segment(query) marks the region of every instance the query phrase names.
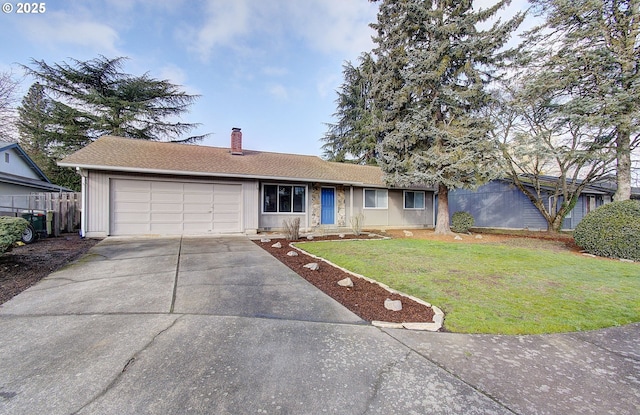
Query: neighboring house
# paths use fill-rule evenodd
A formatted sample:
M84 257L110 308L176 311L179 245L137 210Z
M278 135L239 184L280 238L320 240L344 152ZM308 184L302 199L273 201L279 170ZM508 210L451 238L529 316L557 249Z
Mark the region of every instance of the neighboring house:
M86 237L103 237L110 235L246 233L282 229L284 220L300 217L302 229L313 229L320 226L336 229L351 227L351 218L363 214L365 227L433 227L434 192L431 188L393 189L385 185L381 169L376 167L324 161L320 157L246 150L242 148L242 132L234 128L231 135L231 148L222 148L148 141L106 136L99 139L61 161L58 165L77 168L82 177L83 217L82 230Z
M449 192L449 207L451 214L457 211L466 211L474 217L476 227L547 230L547 222L539 211L524 194L510 181L506 179L499 179L482 186L475 191L461 189ZM601 184L588 185L581 194L574 208L565 218L562 228L566 230L574 229L586 214L603 204L610 203L615 192L615 186L605 182ZM546 205L550 207L552 202L551 188L549 187L545 199ZM632 192L634 197L640 196L640 189L634 188ZM547 177L546 181L557 180L557 178Z
M51 192L68 191L70 190L51 183L47 177L19 145L18 143L0 142L0 196L13 195L27 195L36 192Z

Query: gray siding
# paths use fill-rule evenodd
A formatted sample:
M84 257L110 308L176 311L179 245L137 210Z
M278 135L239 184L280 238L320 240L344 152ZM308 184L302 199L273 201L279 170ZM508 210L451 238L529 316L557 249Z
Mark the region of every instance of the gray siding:
M541 230L547 230L547 222L538 210L524 194L511 183L501 180L496 180L481 187L475 191L460 189L449 192L449 206L450 214L460 211L466 211L473 215L475 222L475 226L484 227ZM571 213L570 217L565 218L562 229L574 229L585 215L589 196L594 196L596 200L596 206L601 206L604 202L603 195L596 195L582 194ZM544 202L548 205L548 196Z
M0 152L0 171L22 177L33 179L41 180L41 177L34 172L21 156L21 154L14 148ZM5 154L8 154L9 160L7 163L5 160Z
M524 194L508 182L496 180L487 184L474 191L463 189L454 190L449 193L449 210L451 215L457 211L464 211L473 215L476 227L497 227L521 229L525 228L534 229L546 229L546 221Z

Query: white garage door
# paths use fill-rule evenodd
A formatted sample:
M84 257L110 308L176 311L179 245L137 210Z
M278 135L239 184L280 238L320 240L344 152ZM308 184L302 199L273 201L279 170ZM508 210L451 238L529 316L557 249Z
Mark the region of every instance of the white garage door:
M213 183L195 183L141 180L113 179L111 183L111 225L110 234L115 235L163 234L200 234L241 232L242 185L237 184Z

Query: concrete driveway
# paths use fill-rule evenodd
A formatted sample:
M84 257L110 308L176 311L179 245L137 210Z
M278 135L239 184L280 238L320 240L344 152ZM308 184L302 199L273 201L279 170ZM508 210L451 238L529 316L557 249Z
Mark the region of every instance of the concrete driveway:
M493 414L600 413L636 414L640 404L640 324L592 333L546 336L479 336L387 330L372 327L322 293L244 237L166 238L105 239L75 264L57 272L0 307L0 414L237 414L260 413L283 414L391 414Z

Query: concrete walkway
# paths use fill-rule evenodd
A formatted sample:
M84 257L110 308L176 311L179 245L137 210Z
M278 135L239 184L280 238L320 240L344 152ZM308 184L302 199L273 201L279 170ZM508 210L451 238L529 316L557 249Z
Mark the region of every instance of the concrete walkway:
M55 273L0 307L0 414L239 414L260 413L283 414L515 414L640 414L640 324L595 332L545 336L493 336L382 330L369 325L303 280L246 238L218 238L167 238L105 239L78 262Z

